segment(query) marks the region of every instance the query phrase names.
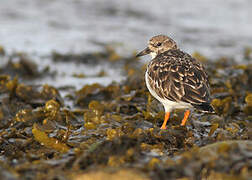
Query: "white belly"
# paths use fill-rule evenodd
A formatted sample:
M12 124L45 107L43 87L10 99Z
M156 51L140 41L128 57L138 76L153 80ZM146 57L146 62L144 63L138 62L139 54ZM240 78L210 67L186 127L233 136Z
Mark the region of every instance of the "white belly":
M162 103L165 109L165 112L170 112L174 109L181 109L192 108L192 105L188 103L184 102L179 102L171 101L167 99L164 99L158 96L154 89L151 88L149 82L148 78L148 74L146 70L145 77L145 79L146 85L148 89L152 96L153 96L159 101Z

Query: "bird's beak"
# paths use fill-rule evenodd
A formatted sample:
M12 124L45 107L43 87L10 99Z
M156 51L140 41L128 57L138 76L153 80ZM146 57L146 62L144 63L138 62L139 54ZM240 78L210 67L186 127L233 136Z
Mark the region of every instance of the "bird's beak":
M148 46L147 48L146 48L137 54L136 57L138 57L146 55L152 52L151 51Z

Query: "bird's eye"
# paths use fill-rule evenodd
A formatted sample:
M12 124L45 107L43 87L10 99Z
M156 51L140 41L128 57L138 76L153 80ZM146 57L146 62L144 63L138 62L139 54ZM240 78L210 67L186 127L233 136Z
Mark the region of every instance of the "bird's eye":
M157 46L161 46L161 45L160 41L158 44L157 42Z

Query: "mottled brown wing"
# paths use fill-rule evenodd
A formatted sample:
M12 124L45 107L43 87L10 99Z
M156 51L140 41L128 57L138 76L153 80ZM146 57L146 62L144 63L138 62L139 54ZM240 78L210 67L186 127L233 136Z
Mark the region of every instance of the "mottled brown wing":
M194 105L205 103L208 103L210 100L209 86L208 79L207 75L202 65L193 58L190 55L179 50L171 50L157 56L149 65L148 70L149 80L150 86L154 89L158 96L173 101L181 101L193 104Z

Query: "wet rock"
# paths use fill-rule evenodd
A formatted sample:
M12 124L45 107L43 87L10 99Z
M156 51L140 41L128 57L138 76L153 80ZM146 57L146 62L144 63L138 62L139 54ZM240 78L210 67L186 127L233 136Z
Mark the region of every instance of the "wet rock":
M144 173L137 171L133 169L126 169L116 170L109 169L105 170L91 171L90 172L77 175L73 175L73 179L76 180L85 180L83 179L90 180L88 179L105 180L107 179L112 180L118 180L116 179L125 180L129 180L127 179L136 180L147 180L151 179L147 177Z

